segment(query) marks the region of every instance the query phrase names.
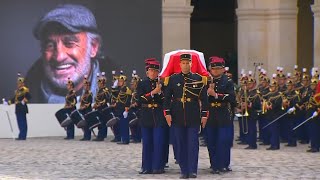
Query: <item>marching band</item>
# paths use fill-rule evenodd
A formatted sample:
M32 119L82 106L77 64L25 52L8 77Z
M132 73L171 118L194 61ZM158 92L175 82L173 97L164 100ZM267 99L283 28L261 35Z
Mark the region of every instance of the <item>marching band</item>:
M166 77L160 77L160 62L153 58L145 60L146 78L141 78L133 71L130 89L127 85L127 77L122 71L117 76L114 70L111 91L106 86L106 80L105 73L97 74L98 88L95 98L90 90L90 83L85 76L83 83L83 93L80 99L80 109L76 108L77 96L74 90L74 83L69 79L67 85L68 92L65 98L65 106L55 114L59 124L66 130L67 135L65 139L74 139L74 130L75 126L82 129L84 134L81 141L90 141L93 130L98 127L98 133L93 141L103 141L107 136L107 128L111 128L115 138L111 141L123 145L142 142L142 162L140 174L160 174L165 173L165 168L168 161L169 145L169 133L174 133L172 142L175 158L181 169L181 178L197 178L199 146L199 130L204 138L208 149L210 163L213 174L225 173L233 170L230 166L231 148L233 144L234 132L233 120L238 118L239 126L239 136L236 140L241 145L247 145L246 149L254 150L259 146L269 146L267 150L280 150L280 143L285 143L289 147L296 147L298 141L302 144L310 143L310 148L306 152L319 152L320 144L320 121L318 115L320 111L320 93L318 68L312 68L310 76L305 68L300 72L297 66L294 67L293 73L283 74L283 68L279 67L270 81L265 70L260 67L257 81L250 70L247 75L242 69L238 87L232 80L223 59L215 56L211 57L207 76L191 71L193 55L186 53L181 53L179 62L181 70L179 73L173 73ZM28 110L26 104L31 97L29 90L24 85L24 80L19 74L18 81L18 88L15 93L15 97L8 102L4 100L4 104L16 103L16 112L20 133L17 140L26 140L27 130L26 114Z

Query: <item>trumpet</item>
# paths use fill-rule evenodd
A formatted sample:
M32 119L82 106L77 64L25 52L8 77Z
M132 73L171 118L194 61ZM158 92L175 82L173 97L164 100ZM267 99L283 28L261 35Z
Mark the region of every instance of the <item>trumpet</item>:
M247 92L247 88L248 87L244 86L244 93L245 107L245 111L244 116L247 117L249 116L248 109L248 99Z
M268 104L266 99L263 99L262 104L262 114L265 114L267 111L267 106Z
M248 102L247 91L247 87L245 84L244 89L244 98L245 108L245 112L241 118L242 124L242 130L243 134L248 134L248 115L249 117L248 108Z

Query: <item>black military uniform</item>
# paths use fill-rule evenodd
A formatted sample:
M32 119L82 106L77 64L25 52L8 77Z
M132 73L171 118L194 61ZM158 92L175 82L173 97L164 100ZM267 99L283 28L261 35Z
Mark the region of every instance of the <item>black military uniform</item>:
M308 152L319 152L320 148L320 129L319 116L316 116L305 124L307 126L310 140L310 149L306 151ZM305 119L306 119L312 116L314 112L318 112L318 110L320 107L320 106L315 99L316 89L316 87L318 83L318 78L312 78L311 81L310 85L310 89L307 96L308 98L306 109L306 114Z
M120 144L129 144L130 141L129 130L128 112L130 108L131 98L132 92L124 83L123 85L117 88L120 90L113 92L118 94L117 95L115 101L115 105L114 110L115 116L119 118L120 120L112 127L115 137L116 141L121 141L117 143ZM118 81L122 81L126 82L127 78L123 73L122 71L118 77Z
M135 70L134 70L132 75L131 84L132 95L131 96L130 107L128 117L131 134L130 139L131 139L130 142L136 143L140 143L141 141L141 129L139 117L140 107L138 107L138 100L137 89L138 83L142 82L141 81L140 77L137 75Z
M72 111L74 111L76 108L77 101L76 97L76 93L73 89L74 85L72 81L69 78L67 85L73 87L69 91L65 98L65 102L64 111L66 114L70 115ZM74 139L74 128L75 128L73 123L71 123L66 127L67 137L65 138L66 140L70 139Z
M81 97L80 104L80 109L79 111L83 116L92 111L92 106L91 106L93 99L93 95L91 91L89 90L84 90L84 91ZM84 137L80 140L84 141L87 140L91 140L91 132L88 126L85 126L83 129L84 133ZM86 76L84 82L85 85L90 87L90 83L87 79Z
M108 113L104 113L103 110L108 107L108 103L110 102L110 94L108 88L105 87L106 81L106 79L104 75L102 75L102 76L98 78L98 83L99 89L96 95L95 99L95 103L93 107L94 109L98 111L98 114L100 123L98 127L98 133L97 137L92 141L103 141L107 136L107 130L106 123L108 119L107 114Z
M256 89L253 86L253 89L249 89L248 92L247 100L248 106L247 105L248 119L248 129L247 142L249 146L245 149L256 149L257 147L257 125L257 121L259 118L261 110L261 96L260 91ZM256 82L255 79L251 78L249 78L248 81L249 85L250 83L254 83Z
M268 122L270 122L277 118L281 115L283 114L282 105L282 95L278 90L278 84L276 80L274 79L273 79L270 84L270 87L275 87L275 90L266 97L267 101L268 108L269 108L266 114L266 118ZM268 127L268 128L270 132L270 142L271 146L266 150L276 150L280 149L280 126L279 121L276 121Z
M269 145L270 143L270 133L266 130L268 129L263 129L264 126L267 125L268 122L266 118L266 110L267 112L266 105L266 98L270 92L269 89L270 80L268 77L264 77L263 80L264 81L267 83L265 87L258 88L261 96L261 102L262 106L261 113L259 117L259 131L260 135L259 136L262 142L260 145Z
M172 125L175 129L174 131L176 140L177 152L177 158L181 171L181 178L195 177L197 176L199 144L198 134L200 123L200 117L207 117L207 110L208 104L206 92L207 90L206 85L207 81L207 77L202 77L201 75L192 73L190 71L187 73L182 73L174 74L165 79L165 88L164 111L166 116L171 114L172 120ZM180 54L180 61L191 61L191 54ZM201 102L201 110L200 108L199 99Z
M285 146L294 147L297 145L297 139L295 131L292 131L292 130L297 123L298 120L296 111L289 114L284 118L285 124L286 122L285 128L286 126L286 131L288 142L289 143ZM298 110L299 106L298 102L299 103L301 99L300 97L300 93L298 91L294 90L294 88L289 90L289 87L285 93L284 92L283 98L284 104L288 104L289 105L284 105L285 111L287 111L290 109L289 108L293 107ZM287 87L295 85L293 81L290 79L288 80L287 81Z
M161 89L161 84L156 77L155 79L151 79L148 77L139 82L137 90L138 103L141 108L140 114L141 116L141 126L143 143L142 158L142 169L141 174L151 173L159 174L164 172L165 146L165 134L166 122L163 113L163 101L164 97L162 91L156 94L152 94L152 92L156 87ZM160 72L160 63L156 60L153 61L148 63L146 67L147 72L152 69Z
M206 126L208 138L208 145L207 145L209 153L211 166L213 171L211 173L216 173L231 171L230 164L231 149L233 140L233 109L236 105L235 93L234 88L234 82L224 74L217 77L213 77L212 82L214 86L210 86L215 92L215 96L209 94L208 100L209 102L209 116L208 121ZM218 57L211 57L210 67L212 68L211 73L213 69L219 69L224 67L225 63L223 59Z
M28 112L28 108L27 103L31 98L31 96L29 90L25 85L24 87L24 79L19 73L17 82L18 88L15 92L15 93L14 97L10 100L9 100L8 104L15 104L15 111L17 119L18 129L19 127L19 133L18 138L15 139L18 140L26 140L27 134L27 120L26 115Z

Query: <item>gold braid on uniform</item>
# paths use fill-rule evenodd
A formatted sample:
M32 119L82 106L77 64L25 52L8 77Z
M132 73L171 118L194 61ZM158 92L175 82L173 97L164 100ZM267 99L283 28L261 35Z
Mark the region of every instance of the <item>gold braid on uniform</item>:
M89 107L90 103L90 102L87 101L87 100L90 95L92 95L92 93L90 90L89 92L85 94L82 96L81 97L81 108L84 108L82 109Z
M116 100L116 102L119 102L125 104L128 98L129 97L127 96L132 94L132 92L128 87L124 87L126 88L125 90L127 91L123 92L122 93L121 89Z
M27 87L23 86L23 87L17 90L15 90L15 104L17 104L21 102L22 101L17 100L20 98L25 96L27 92L28 94L29 90ZM26 98L22 99L26 102L28 101ZM8 104L12 104L12 103L9 99Z
M70 108L76 105L76 99L74 98L73 97L71 101L70 99L72 96L76 96L75 93L75 92L73 89L71 94L66 96L66 103L65 108Z

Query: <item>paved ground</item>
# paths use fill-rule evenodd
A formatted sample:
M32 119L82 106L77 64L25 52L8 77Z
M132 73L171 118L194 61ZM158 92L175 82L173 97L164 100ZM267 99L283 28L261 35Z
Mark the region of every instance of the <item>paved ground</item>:
M157 175L138 175L141 164L141 144L119 145L110 142L111 136L106 141L102 142L81 142L77 140L69 141L63 140L62 137L48 138L31 138L26 141L14 141L11 139L0 139L0 179L85 179L177 179L179 176L179 167L175 163L171 155L168 168L165 174ZM227 178L232 179L320 179L320 153L307 153L308 145L299 145L295 148L283 147L283 143L280 151L267 151L265 146L261 146L256 150L244 150L244 145L236 145L232 150L232 164L233 172L220 175L210 175L208 156L206 147L200 147L198 179L223 179ZM170 152L172 156L172 148Z

